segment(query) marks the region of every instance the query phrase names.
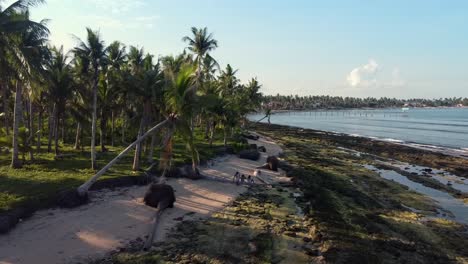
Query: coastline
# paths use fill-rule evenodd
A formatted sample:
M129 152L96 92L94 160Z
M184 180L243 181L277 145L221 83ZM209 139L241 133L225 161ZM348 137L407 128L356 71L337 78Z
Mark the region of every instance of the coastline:
M336 146L341 147L349 148L363 152L380 156L387 158L396 159L417 165L430 167L440 169L444 169L460 177L468 178L468 158L464 154L456 155L455 150L451 151L443 151L439 148L431 149L423 145L417 146L413 144L388 141L379 139L341 133L332 132L313 129L308 129L299 127L282 125L259 123L255 123L251 122L250 124L253 128L258 126L263 127L268 126L272 131L279 130L286 130L295 135L307 136L325 141Z
M272 114L273 113L296 112L325 111L331 111L352 110L374 110L395 109L401 109L403 106L399 107L384 107L378 108L380 107L373 108L369 107L351 108L324 108L302 109L284 109L272 110ZM468 108L468 106L440 106L438 107L427 106L423 107L410 107L410 109L464 109Z
M247 190L221 210L204 220L188 219L179 223L168 233L167 240L155 244L150 252L142 252L131 244L120 251L92 263L144 263L155 260L182 263L288 263L461 263L468 260L468 226L456 221L452 214L435 201L397 182L384 177L379 174L393 171L364 166L368 164L375 164L381 159L377 156L343 148L297 128L260 125L253 130L260 135L260 141L248 141L260 145L270 142L282 148L280 173L285 175L283 182L271 182L267 185L250 186ZM230 167L220 163L220 167Z

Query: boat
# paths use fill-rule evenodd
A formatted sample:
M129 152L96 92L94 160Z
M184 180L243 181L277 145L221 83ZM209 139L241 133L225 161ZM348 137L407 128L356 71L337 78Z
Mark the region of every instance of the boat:
M408 107L403 107L400 109L404 112L409 111L410 108Z

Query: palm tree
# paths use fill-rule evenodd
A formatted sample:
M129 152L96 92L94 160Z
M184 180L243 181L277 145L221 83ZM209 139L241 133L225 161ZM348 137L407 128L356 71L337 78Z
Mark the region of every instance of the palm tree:
M108 65L106 76L107 84L110 88L113 93L113 100L108 101L111 112L111 146L114 146L115 122L116 111L118 111L119 106L122 106L123 100L122 92L123 88L123 75L122 68L126 62L127 55L126 52L126 48L123 44L118 41L112 42L107 49Z
M194 173L197 173L198 153L194 145L193 138L190 128L190 122L191 112L193 108L195 87L196 80L195 69L189 65L184 65L177 75L170 80L170 85L166 93L167 109L167 117L138 138L111 161L86 182L77 188L77 194L82 197L86 195L89 189L95 181L132 149L148 137L168 126L168 135L166 135L163 148L165 149L172 148L172 134L176 128L186 142L189 149L192 155L192 165ZM166 155L169 159L171 155ZM170 164L170 161L165 163Z
M92 97L93 97L92 118L91 150L91 164L92 169L97 169L96 158L96 151L95 147L96 137L97 109L97 89L99 78L100 69L106 58L106 51L104 42L101 38L98 32L91 29L87 27L87 38L85 43L79 39L79 44L74 50L75 56L87 58L92 68L93 74Z
M196 80L195 69L190 65L184 65L177 75L170 82L165 98L167 106L167 109L172 115L177 116L176 129L180 134L187 145L188 150L191 152L193 173L197 173L199 158L198 152L195 147L194 142L193 130L191 128L191 122L193 115L194 106L197 102L196 89Z
M43 60L46 56L47 50L45 46L49 32L45 24L47 21L35 22L30 20L29 15L29 8L43 2L39 0L35 1L31 0L19 0L4 9L0 8L0 75L7 74L11 74L10 78L14 80L16 89L14 113L13 136L13 149L11 166L14 168L22 167L18 157L18 150L19 124L22 118L22 101L23 85L29 85L29 81L40 71Z
M150 111L151 107L149 103L150 101L146 94L142 94L142 90L145 91L144 83L144 79L146 74L145 70L145 66L149 67L148 66L148 59L145 59L144 54L144 49L142 48L138 49L137 47L131 46L129 51L128 58L128 65L130 70L131 76L130 75L131 80L129 84L132 86L132 95L136 97L134 101L137 103L136 108L141 109L141 119L138 132L138 137L141 137L148 120L148 112ZM136 171L140 169L141 143L138 143L135 150L133 166L133 170Z
M53 100L54 104L53 119L53 124L55 148L55 155L59 154L58 140L59 124L60 118L64 112L66 103L72 94L74 85L68 60L68 56L63 52L63 45L59 48L54 47L51 49L52 53L52 58L46 65L48 88L48 97Z
M195 27L191 27L192 36L185 36L182 40L188 44L188 48L191 52L195 54L196 56L195 60L197 65L197 81L200 82L202 71L203 62L206 57L211 58L214 62L214 60L209 53L218 47L217 40L214 39L212 34L208 32L207 27L199 29Z

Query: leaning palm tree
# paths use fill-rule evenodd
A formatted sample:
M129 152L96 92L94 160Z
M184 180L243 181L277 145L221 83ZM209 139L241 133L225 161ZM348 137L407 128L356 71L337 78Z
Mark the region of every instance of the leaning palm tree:
M189 122L194 103L193 99L194 97L196 77L194 68L189 65L185 65L179 72L170 82L167 92L166 98L167 102L167 114L165 119L150 129L145 133L139 137L110 162L106 165L85 183L78 187L75 194L79 197L86 197L89 189L95 181L99 179L103 174L131 150L148 137L166 127L169 133L165 138L163 148L166 149L168 144L172 143L172 137L175 129L179 132L186 141L188 147L192 155L194 173L197 173L198 153L194 145L192 134L190 132Z
M77 38L79 42L77 47L74 50L75 56L86 58L92 68L93 74L92 95L93 99L92 116L92 123L91 146L91 161L92 169L97 169L96 158L96 150L95 146L96 140L97 107L97 88L99 79L100 67L104 62L106 58L106 50L104 42L101 38L99 32L93 30L87 27L87 38L85 42Z

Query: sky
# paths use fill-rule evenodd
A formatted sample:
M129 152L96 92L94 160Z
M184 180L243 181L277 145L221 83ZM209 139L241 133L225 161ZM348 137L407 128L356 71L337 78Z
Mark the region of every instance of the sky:
M181 53L186 46L181 37L190 34L190 27L208 27L220 44L212 54L224 68L228 63L238 70L239 78L244 82L255 76L261 83L263 94L332 95L362 97L432 98L449 97L468 97L468 1L396 0L315 1L309 0L268 1L264 0L183 0L48 0L46 4L32 9L32 18L38 20L45 18L50 19L49 24L52 44L70 49L76 44L75 36L84 39L87 26L98 30L107 44L117 39L127 45L135 45L156 56Z

